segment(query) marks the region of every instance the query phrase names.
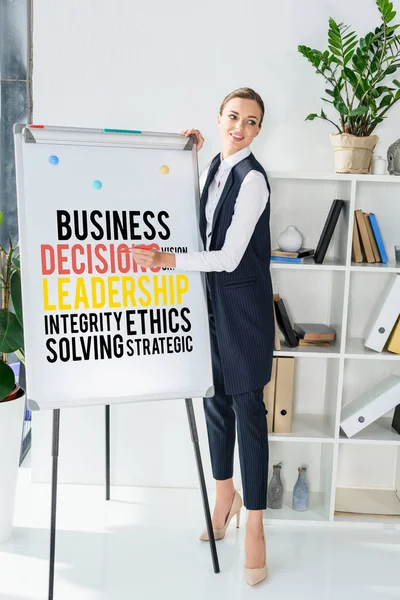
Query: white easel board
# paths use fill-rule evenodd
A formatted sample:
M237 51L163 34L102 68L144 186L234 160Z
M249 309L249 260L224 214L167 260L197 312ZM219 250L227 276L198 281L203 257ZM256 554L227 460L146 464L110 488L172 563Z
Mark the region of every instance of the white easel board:
M135 264L132 252L123 252L137 244L173 251L196 251L201 249L198 225L198 173L196 149L191 138L170 134L16 125L14 129L15 140L27 389L31 409L44 409L207 396L213 393L208 321L204 281L201 273L184 273L171 269L144 269Z

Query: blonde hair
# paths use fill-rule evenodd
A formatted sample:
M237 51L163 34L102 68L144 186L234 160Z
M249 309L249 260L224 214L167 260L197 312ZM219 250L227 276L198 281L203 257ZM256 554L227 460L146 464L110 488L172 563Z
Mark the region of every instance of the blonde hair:
M222 115L224 109L227 103L231 100L235 98L239 98L253 100L256 102L261 110L261 119L259 125L261 127L265 112L264 103L260 95L250 88L244 87L245 88L240 88L232 92L225 97L221 105L220 110L220 115Z

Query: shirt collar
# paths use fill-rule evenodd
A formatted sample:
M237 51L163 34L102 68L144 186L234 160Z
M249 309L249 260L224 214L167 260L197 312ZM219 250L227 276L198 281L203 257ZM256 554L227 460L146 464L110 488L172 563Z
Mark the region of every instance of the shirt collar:
M249 156L251 152L250 146L247 147L241 150L230 156L223 161L221 152L221 161L220 168L223 172L224 170L232 168L241 161Z

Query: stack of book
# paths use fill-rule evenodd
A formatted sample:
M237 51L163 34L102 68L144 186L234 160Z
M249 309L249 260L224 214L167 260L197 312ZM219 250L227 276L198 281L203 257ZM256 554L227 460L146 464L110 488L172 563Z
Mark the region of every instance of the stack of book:
M388 259L375 214L371 213L366 213L359 209L355 211L353 229L352 256L353 261L357 263L367 262L368 263L387 263Z
M273 298L274 302L276 332L279 329L283 335L285 341L288 346L292 348L299 346L331 346L336 338L336 331L331 327L325 324L319 323L296 323L292 326L290 319L283 300L279 294L274 294ZM275 350L280 349L279 335L275 334ZM279 342L279 347L276 346Z
M314 257L314 249L305 248L301 248L296 252L286 252L279 249L272 250L271 255L271 261L282 262L295 263L299 263L303 262L303 259L309 257Z
M294 323L294 330L298 336L300 346L331 346L336 338L336 333L334 329L325 324L317 323Z

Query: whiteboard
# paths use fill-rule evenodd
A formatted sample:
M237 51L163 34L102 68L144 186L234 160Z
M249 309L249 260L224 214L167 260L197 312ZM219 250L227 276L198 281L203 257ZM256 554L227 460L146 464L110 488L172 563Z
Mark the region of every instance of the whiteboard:
M130 131L32 126L16 124L14 128L16 163L27 388L29 405L32 410L208 396L213 395L210 344L204 276L196 272L183 273L173 269L145 269L135 264L131 250L134 244L190 252L201 249L198 221L199 196L197 154L193 140L179 135Z

